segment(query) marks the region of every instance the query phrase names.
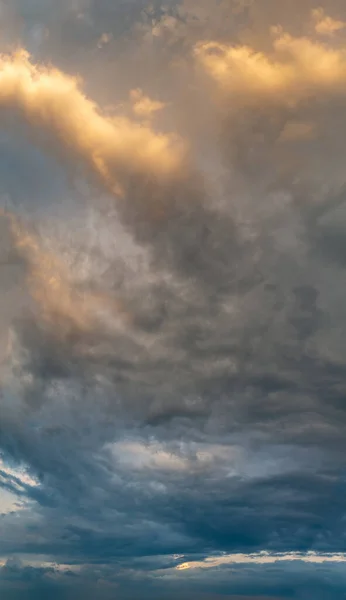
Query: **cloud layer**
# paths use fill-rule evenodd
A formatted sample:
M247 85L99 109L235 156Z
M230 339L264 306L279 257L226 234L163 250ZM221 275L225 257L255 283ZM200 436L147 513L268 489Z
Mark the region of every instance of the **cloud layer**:
M345 382L345 151L346 15L337 1L316 6L307 1L278 15L271 0L255 2L121 2L27 3L18 0L0 12L8 31L0 61L0 114L3 126L0 153L8 165L0 191L0 345L0 592L10 598L126 598L234 598L343 598L345 534L344 520Z

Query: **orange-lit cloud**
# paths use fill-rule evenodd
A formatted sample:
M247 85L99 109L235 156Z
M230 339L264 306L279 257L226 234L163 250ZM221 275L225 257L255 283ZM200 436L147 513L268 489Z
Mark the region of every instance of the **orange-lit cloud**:
M257 103L258 97L274 99L278 98L288 104L292 103L309 94L323 90L333 90L343 88L346 81L346 53L344 49L336 49L320 43L313 41L306 37L296 38L284 32L279 28L273 28L273 51L269 53L259 52L248 46L234 46L211 42L201 43L196 46L195 53L197 59L209 75L226 91L231 92L234 101L239 98L247 103Z
M59 148L87 164L109 189L120 194L129 174L150 175L158 178L169 176L179 168L183 150L183 143L173 136L155 133L150 127L134 123L123 117L112 118L102 115L97 105L85 96L80 89L78 79L68 76L55 68L34 65L25 51L20 50L12 56L4 55L0 56L0 108L16 109L29 123L35 129L48 131L53 137Z
M335 19L325 14L324 8L317 8L312 11L312 17L315 31L320 35L326 36L330 36L346 27L346 23L340 20Z
M132 103L132 109L134 113L137 117L148 119L156 112L162 110L165 106L165 104L159 101L155 101L144 95L143 91L140 89L136 89L131 91L130 96Z

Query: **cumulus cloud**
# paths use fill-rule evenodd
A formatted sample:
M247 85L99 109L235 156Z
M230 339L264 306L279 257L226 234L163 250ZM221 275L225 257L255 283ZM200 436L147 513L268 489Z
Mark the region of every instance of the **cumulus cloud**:
M0 70L1 105L3 109L9 108L16 109L35 128L49 131L65 152L72 152L72 156L87 163L112 191L117 191L118 177L120 186L129 173L153 174L158 177L168 175L179 166L181 148L168 136L156 134L149 129L132 123L124 118L111 119L102 116L93 102L86 98L78 87L76 80L57 70L36 66L30 62L28 54L22 50L18 50L12 57L2 56Z

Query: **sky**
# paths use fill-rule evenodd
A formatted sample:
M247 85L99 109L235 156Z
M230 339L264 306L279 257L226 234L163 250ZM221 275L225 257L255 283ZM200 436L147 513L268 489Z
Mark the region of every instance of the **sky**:
M0 595L3 600L245 600L341 600L346 598L346 409L346 6L342 0L95 0L0 0Z

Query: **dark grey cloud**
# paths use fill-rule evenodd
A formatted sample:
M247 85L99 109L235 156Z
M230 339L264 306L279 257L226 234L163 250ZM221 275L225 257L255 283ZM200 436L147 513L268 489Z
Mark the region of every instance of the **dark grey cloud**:
M178 593L183 598L201 598L205 600L225 599L230 600L282 600L286 598L327 598L332 589L332 598L343 599L344 571L343 566L336 563L328 566L304 565L294 562L281 563L280 566L257 565L252 567L238 565L231 568L223 568L218 571L217 578L207 573L199 573L191 577L188 585L161 572L159 581L150 575L134 577L130 584L125 577L120 565L113 565L111 569L105 566L91 567L76 574L73 570L63 572L56 567L26 567L15 560L10 559L1 570L1 588L13 598L19 590L25 598L44 597L44 593L50 593L55 598L65 598L67 593L84 593L88 599L97 590L101 599L114 597L114 593L126 598L159 598L164 593L166 598L173 599ZM95 580L99 581L96 589L94 585Z

